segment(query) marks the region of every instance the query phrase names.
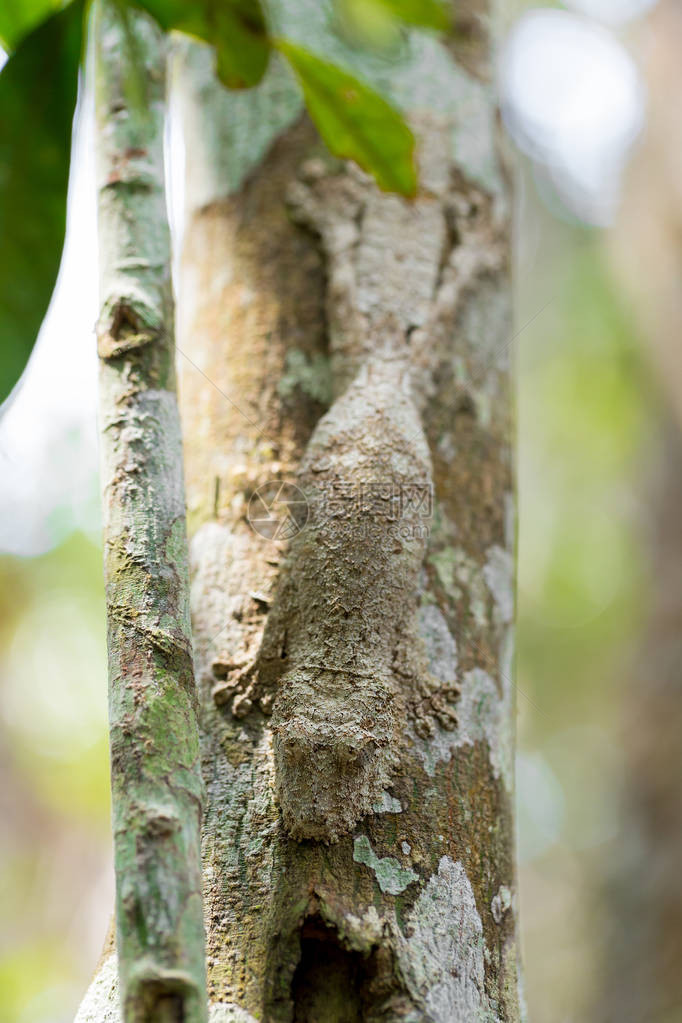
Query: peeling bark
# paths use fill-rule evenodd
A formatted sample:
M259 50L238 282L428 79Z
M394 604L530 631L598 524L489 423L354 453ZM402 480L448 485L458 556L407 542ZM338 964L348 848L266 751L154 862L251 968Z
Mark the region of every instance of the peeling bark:
M97 148L102 308L97 330L100 361L100 414L110 695L110 726L118 963L126 1023L182 1019L186 1023L207 1019L201 894L200 831L202 793L189 608L189 585L180 428L175 387L169 235L166 220L163 162L163 131L165 100L165 44L158 30L143 16L134 16L135 54L130 54L119 12L105 1L98 6L96 31ZM131 61L136 60L149 92L143 109L130 109Z

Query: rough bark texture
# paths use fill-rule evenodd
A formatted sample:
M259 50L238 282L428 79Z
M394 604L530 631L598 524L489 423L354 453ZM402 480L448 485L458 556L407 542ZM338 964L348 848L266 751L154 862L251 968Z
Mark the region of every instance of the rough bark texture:
M509 208L490 84L487 10L469 3L472 30L449 47L413 34L390 60L357 55L332 36L329 3L278 4L273 19L306 44L353 65L409 112L420 143L421 191L414 203L381 194L362 173L327 156L304 115L293 83L277 64L257 90L234 97L217 91L206 50L193 46L184 56L180 79L187 128L189 212L182 272L179 339L193 579L192 604L203 769L207 790L203 853L210 1018L215 1021L515 1021L520 1019L513 827L512 547L514 539L509 388ZM248 522L260 506L257 490L272 481L294 482L306 497L308 520L294 519L290 544L265 539ZM109 957L88 994L93 1003L110 1005Z
M117 947L125 1017L127 1021L205 1020L206 1000L200 858L201 782L189 605L189 581L180 428L175 387L169 233L166 220L163 161L166 45L148 19L136 15L130 24L135 43L133 51L114 6L101 3L95 26L99 218L102 306L98 332L104 536L110 689L110 720L116 886ZM132 60L148 93L138 110L128 102L133 86Z

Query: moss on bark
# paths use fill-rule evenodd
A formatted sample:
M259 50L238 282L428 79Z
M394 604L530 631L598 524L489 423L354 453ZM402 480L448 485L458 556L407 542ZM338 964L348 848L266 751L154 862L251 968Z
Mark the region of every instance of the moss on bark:
M199 835L203 792L200 765L189 605L189 584L180 427L175 391L173 317L163 169L163 125L165 102L165 43L157 28L142 15L133 15L134 54L119 11L105 0L98 5L96 25L97 148L102 307L98 328L105 569L108 632L110 728L118 964L125 1023L147 1023L175 1019L199 1023L207 1018ZM147 91L143 108L129 105L135 75L141 76Z

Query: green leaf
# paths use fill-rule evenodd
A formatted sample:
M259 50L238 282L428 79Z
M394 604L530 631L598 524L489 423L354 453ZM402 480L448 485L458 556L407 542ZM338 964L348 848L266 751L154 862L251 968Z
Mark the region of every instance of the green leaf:
M266 22L260 0L134 0L138 5L150 13L165 30L178 30L199 38L215 46L217 57L217 72L224 84L231 88L253 87L262 79L268 64L270 45Z
M81 0L53 15L22 40L0 74L0 401L5 399L25 367L39 331L57 277L64 237L72 123L77 94L78 70L81 53L83 10Z
M438 31L447 31L451 24L452 18L447 5L441 0L362 0L363 3L372 3L385 9L394 17L408 24L421 27L434 29Z
M412 197L416 192L417 182L414 158L414 136L400 114L376 92L347 72L287 40L279 39L274 43L290 63L301 85L309 112L325 142L334 154L354 160L364 169L373 175L381 188Z
M338 0L342 13L352 21L360 24L381 17L401 21L406 24L443 31L447 31L451 24L451 16L447 6L440 0Z
M2 0L0 7L0 41L5 49L9 51L14 50L22 37L35 27L50 14L63 6L61 0Z

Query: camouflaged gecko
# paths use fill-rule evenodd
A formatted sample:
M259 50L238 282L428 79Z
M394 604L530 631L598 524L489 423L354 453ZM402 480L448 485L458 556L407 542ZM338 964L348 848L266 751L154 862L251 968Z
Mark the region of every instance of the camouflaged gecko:
M297 480L310 506L309 522L292 542L258 659L259 684L276 692L272 710L277 792L286 828L293 837L335 840L371 809L391 780L410 715L430 730L434 715L448 728L457 722L453 712L437 695L437 683L429 678L416 622L418 578L425 552L431 497L431 470L428 449L415 409L401 385L405 369L405 356L386 348L372 358L316 427Z
M271 716L277 793L285 827L293 838L335 841L371 810L391 781L410 725L419 736L431 735L437 726L455 728L457 685L444 686L428 674L425 650L417 625L419 577L426 551L432 491L431 462L419 412L430 377L429 340L436 292L451 309L465 284L487 268L461 240L472 210L464 205L459 245L446 263L450 212L437 188L411 204L379 193L357 169L328 173L321 161L311 161L291 196L294 215L320 235L327 258L330 347L336 400L315 427L296 480L310 507L307 525L291 540L256 660L218 689L239 717L256 705Z

